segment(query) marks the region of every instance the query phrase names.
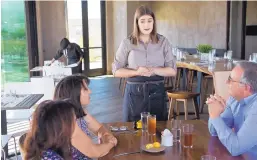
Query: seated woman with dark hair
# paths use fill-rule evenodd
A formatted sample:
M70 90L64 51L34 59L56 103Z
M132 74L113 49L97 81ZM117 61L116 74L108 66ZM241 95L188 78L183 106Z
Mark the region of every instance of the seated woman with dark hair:
M105 141L101 144L97 145L92 143L88 137L83 133L76 120L77 119L75 114L76 106L72 103L68 101L44 101L37 107L33 115L31 126L31 130L27 133L23 148L25 155L25 160L38 159L71 160L69 159L80 160L87 160L94 157L100 157L105 155L116 145L113 142L113 140Z
M83 137L79 137L81 136L86 136L89 142L89 140L91 141L89 132L93 133L98 136L99 140L105 142L112 141L115 145L117 144L117 140L109 130L107 129L92 116L84 109L90 102L90 95L91 91L88 87L89 83L89 79L85 76L79 74L77 75L73 75L63 78L57 85L55 89L54 96L54 100L60 100L69 98L74 105L75 103L75 114L77 119L77 123L79 127L80 127L82 132L78 135L78 144L80 144L81 145L77 148L80 150L85 150L86 146L90 147L91 144L85 143L79 140ZM85 155L90 157L86 152L83 152ZM98 156L94 155L94 157L100 157L101 155L100 153Z

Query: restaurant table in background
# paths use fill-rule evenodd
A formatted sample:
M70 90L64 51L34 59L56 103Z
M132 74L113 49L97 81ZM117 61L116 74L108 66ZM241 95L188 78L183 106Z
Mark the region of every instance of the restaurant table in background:
M231 156L227 150L221 143L217 137L211 137L208 130L207 122L200 120L189 120L185 121L182 121L182 125L185 124L194 124L193 143L193 148L185 148L180 144L183 144L183 138L181 139L181 143L174 143L172 147L167 147L164 152L156 153L149 153L142 151L141 153L131 154L115 157L112 156L123 153L134 152L140 151L141 146L142 142L141 140L142 136L142 131L134 132L120 132L114 133L115 137L117 138L118 142L117 146L110 151L109 154L99 159L100 160L111 160L115 159L124 160L181 160L200 160L201 156L206 155L211 155L215 156L219 160L255 160L250 154L244 154L240 156L235 157ZM155 139L159 142L161 142L160 135L161 131L162 131L166 128L171 129L171 121L165 122L157 122L157 126L156 137L151 139ZM116 123L109 123L104 125L108 127L111 126L118 126L116 127L124 126L128 126L133 131L133 123L129 122L126 123L118 122Z
M7 123L6 114L6 110L14 110L29 109L41 99L44 95L45 94L30 94L22 95L18 94L10 95L12 94L6 95L2 94L1 97L1 135L7 135ZM8 148L6 144L5 151L7 154L8 152L7 153Z
M245 60L230 60L219 57L216 57L214 63L210 63L207 61L201 61L199 57L192 55L186 55L184 59L180 61L176 61L176 64L178 68L183 68L183 72L182 89L185 90L186 78L186 69L193 70L197 71L197 84L196 91L197 93L201 93L201 89L202 83L203 73L210 75L213 75L214 72L219 71L230 71L233 69L235 61L236 62L243 61ZM199 105L200 105L200 95L197 100Z

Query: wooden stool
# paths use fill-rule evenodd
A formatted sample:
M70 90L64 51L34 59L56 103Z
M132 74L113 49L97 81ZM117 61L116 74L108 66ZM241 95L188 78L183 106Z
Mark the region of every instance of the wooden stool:
M181 77L182 68L177 68L177 74L175 80L175 90L179 89L180 87L180 83L181 79L180 81Z
M126 85L126 78L120 78L119 86L119 90L123 91L122 92L122 96L124 96L125 89Z
M164 77L164 83L165 91L174 89L175 83L174 84L175 80L175 77Z
M188 70L187 79L187 83L186 81L187 85L187 91L188 91L192 92L193 88L193 86L197 86L196 85L193 81L194 81L194 72L196 71L192 70Z
M206 99L207 101L207 96L211 95L209 94L214 94L214 87L212 82L212 84L213 88L212 86L212 90L211 92L213 93L207 93L208 89L208 82L210 82L210 80L213 80L213 76L211 75L207 75L203 77L202 86L203 90L202 88L200 97L200 103L201 113L203 113L203 110Z
M167 91L167 94L170 101L170 105L169 109L168 120L171 120L173 114L172 113L175 107L176 107L177 117L179 114L179 109L177 103L179 101L180 101L184 102L185 118L186 121L188 118L188 106L187 104L188 100L192 100L193 102L195 113L196 119L200 119L199 112L198 104L197 102L197 98L199 95L199 93L196 93L184 91Z

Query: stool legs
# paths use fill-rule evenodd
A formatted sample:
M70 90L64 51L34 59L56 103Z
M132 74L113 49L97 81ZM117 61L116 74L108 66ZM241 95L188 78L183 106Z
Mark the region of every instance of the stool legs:
M178 105L178 101L176 99L176 119L180 119L179 118L180 113Z
M169 112L168 116L168 120L171 120L173 116L173 120L174 118L174 106L176 102L175 98L174 100L170 98L169 97L170 103Z
M185 99L184 102L184 108L185 116L185 120L189 119L188 118L188 108L187 99Z
M195 114L197 119L200 119L199 110L198 103L197 102L197 98L193 98L193 103L195 110Z

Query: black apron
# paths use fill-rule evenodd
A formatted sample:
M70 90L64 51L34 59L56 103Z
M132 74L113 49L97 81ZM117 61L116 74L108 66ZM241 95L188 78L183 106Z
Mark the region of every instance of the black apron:
M123 105L123 121L127 122L128 121L137 121L141 119L141 112L150 112L150 114L155 114L156 116L157 121L166 121L168 116L167 110L166 95L165 89L164 86L164 78L160 76L144 77L138 76L140 77L136 77L128 78L125 90Z

